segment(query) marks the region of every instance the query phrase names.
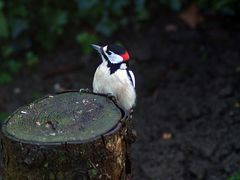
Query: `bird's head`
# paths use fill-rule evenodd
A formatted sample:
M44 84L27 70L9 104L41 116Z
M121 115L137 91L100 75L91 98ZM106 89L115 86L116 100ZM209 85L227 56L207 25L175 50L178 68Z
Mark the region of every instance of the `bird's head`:
M128 62L129 58L129 55L126 49L123 47L119 45L109 45L103 46L103 47L98 45L92 44L92 47L99 52L103 60L104 61L111 62L109 63L116 64L126 62Z

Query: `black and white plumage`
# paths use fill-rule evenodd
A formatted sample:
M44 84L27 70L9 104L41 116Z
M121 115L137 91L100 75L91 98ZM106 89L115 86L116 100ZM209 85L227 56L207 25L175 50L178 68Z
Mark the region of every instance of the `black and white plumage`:
M98 67L96 70L93 81L93 92L98 93L111 94L116 97L117 102L125 109L123 110L129 111L135 104L136 97L135 86L135 77L132 71L128 67L129 55L127 51L122 46L116 45L108 45L103 47L96 45L92 45L94 49L100 53L102 59L102 63Z

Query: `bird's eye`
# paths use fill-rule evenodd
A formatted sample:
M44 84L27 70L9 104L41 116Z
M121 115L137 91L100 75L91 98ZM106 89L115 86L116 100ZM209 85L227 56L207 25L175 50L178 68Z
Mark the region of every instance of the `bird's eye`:
M110 55L112 54L113 53L108 50L105 52L109 55Z

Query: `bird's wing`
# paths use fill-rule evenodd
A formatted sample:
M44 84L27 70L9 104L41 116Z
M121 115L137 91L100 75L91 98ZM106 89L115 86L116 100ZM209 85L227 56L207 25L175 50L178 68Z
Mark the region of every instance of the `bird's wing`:
M124 84L127 82L128 83L130 82L133 86L135 89L135 77L132 71L130 70L125 69L123 70L120 69L118 70L114 73L114 77L117 77L118 80L116 80Z
M128 73L130 80L133 84L134 88L135 86L135 77L132 71L130 70L127 71L130 73Z

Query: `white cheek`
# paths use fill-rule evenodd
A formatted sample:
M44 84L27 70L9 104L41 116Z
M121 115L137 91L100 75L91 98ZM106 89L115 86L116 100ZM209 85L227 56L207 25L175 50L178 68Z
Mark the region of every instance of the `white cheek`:
M127 69L127 67L125 63L122 63L120 67L120 69Z
M111 54L110 56L109 54L109 58L111 62L115 64L119 63L123 61L123 58L120 56L115 54Z
M107 46L104 46L103 49L106 53L107 50Z

